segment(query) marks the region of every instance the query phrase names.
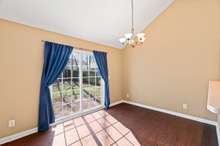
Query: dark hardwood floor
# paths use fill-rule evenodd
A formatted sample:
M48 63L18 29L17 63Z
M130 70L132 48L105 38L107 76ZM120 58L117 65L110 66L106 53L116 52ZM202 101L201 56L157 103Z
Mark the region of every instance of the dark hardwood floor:
M154 111L138 107L123 103L110 109L109 112L112 115L132 131L140 143L144 146L218 146L216 131L216 127L214 126L205 124L190 120Z
M136 138L139 143L143 146L218 146L216 130L215 126L205 124L182 118L150 110L146 109L123 103L119 105L113 107L108 110L108 113L117 120L117 124L119 122L129 129L129 130ZM56 132L49 130L48 132L42 133L37 133L26 137L3 145L4 146L54 146L51 142L54 137ZM126 136L122 136L119 140L115 140L112 138L114 142L110 143L115 146L119 145L123 146L129 146L118 141L123 138L129 140ZM94 138L98 146L102 144L99 140L98 134L91 131L92 135L90 138ZM90 122L85 122L88 126L90 131L96 127L90 125ZM112 126L117 130L116 124L114 124L114 120L109 120L112 121ZM83 145L83 141L79 140L79 145ZM64 146L58 142L57 146ZM87 146L93 146L95 145L90 145L87 141ZM77 141L73 144L77 145ZM119 127L122 131L124 129ZM77 129L78 127L72 128ZM120 129L118 131L120 134ZM102 130L109 129L107 128ZM85 119L84 117L81 119ZM95 117L96 121L98 121ZM64 129L65 132L65 126ZM110 134L111 137L111 131ZM132 144L132 142L129 143Z

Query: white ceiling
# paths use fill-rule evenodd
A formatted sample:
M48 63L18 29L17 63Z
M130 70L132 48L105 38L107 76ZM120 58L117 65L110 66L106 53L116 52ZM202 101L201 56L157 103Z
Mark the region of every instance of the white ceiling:
M0 18L1 18L32 26L67 35L111 46L118 48L122 48L122 47L118 40L125 33L130 31L131 20L130 19L130 0L0 0ZM174 1L172 0L134 0L135 18L135 31L138 32L143 31L146 26L150 23L164 10Z

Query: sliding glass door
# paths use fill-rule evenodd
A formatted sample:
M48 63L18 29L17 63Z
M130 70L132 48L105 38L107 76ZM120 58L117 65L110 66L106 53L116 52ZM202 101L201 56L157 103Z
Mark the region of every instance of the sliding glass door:
M51 94L54 111L56 119L60 118L87 110L98 107L102 104L103 100L102 95L103 95L102 80L96 63L93 54L90 52L83 51L79 51L75 49L71 55L67 64L64 71L56 81L51 87Z

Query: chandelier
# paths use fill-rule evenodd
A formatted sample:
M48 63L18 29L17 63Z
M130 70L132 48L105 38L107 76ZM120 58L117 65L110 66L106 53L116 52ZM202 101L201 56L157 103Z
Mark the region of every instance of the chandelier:
M134 47L139 46L143 44L145 40L145 33L139 33L135 34L134 25L134 4L133 0L131 0L131 21L132 21L131 25L132 23L131 27L131 31L130 33L126 33L125 32L124 37L120 38L119 40L122 45L126 46L130 46L134 48Z

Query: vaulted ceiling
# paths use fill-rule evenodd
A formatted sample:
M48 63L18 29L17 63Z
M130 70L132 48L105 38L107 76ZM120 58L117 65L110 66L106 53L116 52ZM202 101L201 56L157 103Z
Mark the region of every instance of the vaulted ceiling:
M0 0L0 18L1 18L32 26L51 31L75 37L118 48L124 47L119 43L118 39L126 33L130 31L131 21L130 17L131 13L130 6L130 0ZM143 31L145 27L151 23L155 18L173 2L173 0L134 0L135 18L135 28L136 32Z

